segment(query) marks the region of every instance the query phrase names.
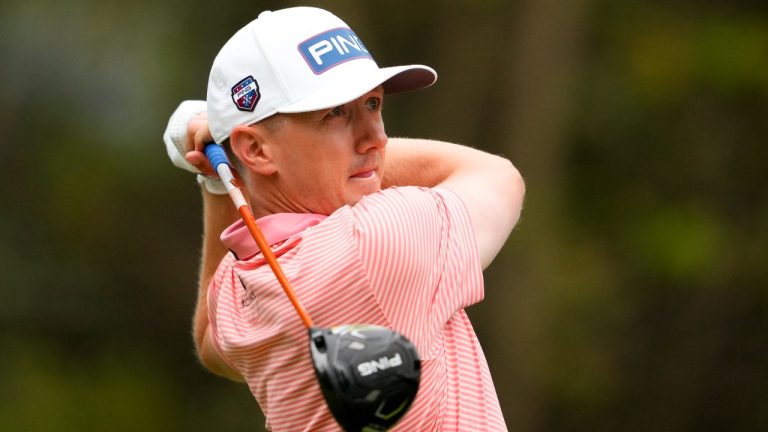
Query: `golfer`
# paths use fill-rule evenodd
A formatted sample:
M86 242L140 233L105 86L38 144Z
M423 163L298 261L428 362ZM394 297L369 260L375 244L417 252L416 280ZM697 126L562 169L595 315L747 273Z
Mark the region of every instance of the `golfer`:
M194 338L201 362L214 373L247 384L266 417L266 428L275 431L335 431L340 429L326 406L314 373L304 328L201 150L211 140L224 145L241 176L258 223L298 297L319 327L361 323L391 327L411 340L421 356L421 383L414 404L394 429L402 431L494 431L507 430L487 362L464 308L484 299L483 270L493 261L518 219L525 189L520 175L509 160L464 146L425 139L387 138L382 117L385 95L429 87L437 78L432 68L419 65L379 68L361 39L342 20L322 9L299 7L262 13L233 36L215 57L208 82L207 101L184 101L173 115L185 117L183 130L165 131L171 140L184 140L185 155L169 153L175 164L197 173L203 196L204 230L198 301L194 321Z

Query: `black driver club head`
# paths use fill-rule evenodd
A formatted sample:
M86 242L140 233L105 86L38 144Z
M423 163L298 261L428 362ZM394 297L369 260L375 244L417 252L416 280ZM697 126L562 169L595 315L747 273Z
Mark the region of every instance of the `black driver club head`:
M332 414L345 431L383 431L389 429L405 415L415 398L420 382L420 362L418 354L412 343L401 334L386 327L370 325L346 325L328 329L313 327L309 330L311 355L322 392Z

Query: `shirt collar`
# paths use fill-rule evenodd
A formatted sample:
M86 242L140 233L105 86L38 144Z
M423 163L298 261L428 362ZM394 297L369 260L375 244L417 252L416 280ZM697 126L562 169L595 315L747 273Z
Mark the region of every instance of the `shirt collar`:
M280 243L310 227L318 224L328 216L323 215L303 213L277 213L258 218L257 223L269 245ZM243 221L238 220L223 231L220 237L225 246L235 254L237 258L241 260L250 258L260 251Z

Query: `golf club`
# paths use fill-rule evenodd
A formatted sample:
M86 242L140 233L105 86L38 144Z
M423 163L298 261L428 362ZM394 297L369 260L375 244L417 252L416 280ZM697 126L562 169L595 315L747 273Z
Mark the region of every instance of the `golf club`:
M223 148L216 143L208 143L203 150L214 169L219 175L248 229L309 333L310 353L321 391L334 418L347 431L384 431L395 425L407 412L417 394L421 373L419 356L413 344L401 334L386 327L362 324L344 325L328 328L316 327L296 296L257 224L254 216L235 180L231 166Z

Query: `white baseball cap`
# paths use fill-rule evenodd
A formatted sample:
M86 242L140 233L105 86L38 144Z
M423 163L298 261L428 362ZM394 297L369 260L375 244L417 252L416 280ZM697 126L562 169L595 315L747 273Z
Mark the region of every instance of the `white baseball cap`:
M386 93L396 93L420 89L431 85L437 80L437 74L431 67L414 65L380 68L356 34L340 19L331 13L321 9L308 7L296 7L275 11L265 11L235 34L222 48L213 63L208 83L207 104L209 126L215 141L220 143L227 139L235 126L251 124L277 113L295 113L331 108L351 101L382 84Z

